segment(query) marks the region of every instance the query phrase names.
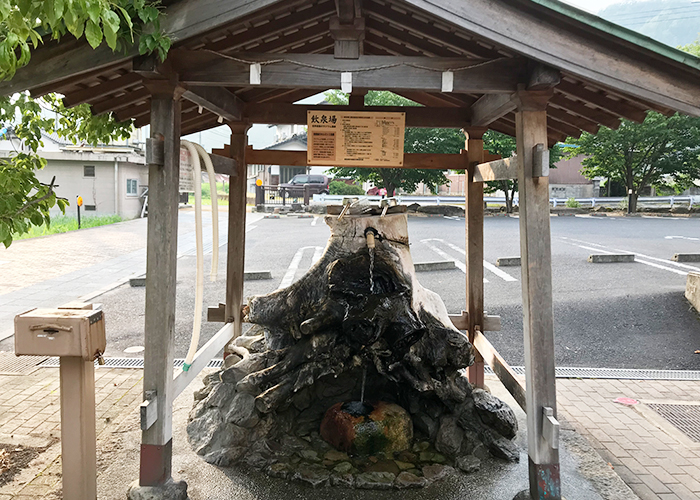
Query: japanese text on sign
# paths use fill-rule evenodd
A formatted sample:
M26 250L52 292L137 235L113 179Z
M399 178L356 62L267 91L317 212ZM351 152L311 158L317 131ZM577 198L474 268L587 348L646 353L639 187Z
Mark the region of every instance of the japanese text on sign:
M325 111L309 110L307 114L308 134L308 164L328 166L352 166L356 165L398 167L403 166L405 118L405 113L394 113L347 111Z

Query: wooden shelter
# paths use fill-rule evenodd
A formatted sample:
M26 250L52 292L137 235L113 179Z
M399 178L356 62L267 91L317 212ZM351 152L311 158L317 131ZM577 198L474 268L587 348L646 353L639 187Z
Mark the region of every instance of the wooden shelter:
M424 106L405 108L407 127L461 127L468 135L464 153L456 155L406 155L405 168L468 169L466 217L467 305L455 324L466 330L482 356L469 372L473 384L482 385L484 357L527 410L531 498L560 498L555 386L548 186L545 147L582 131L595 132L600 126L617 127L621 118L642 121L647 110L700 115L700 60L554 0L167 0L162 26L175 40L166 62L138 56L136 47L129 54L113 53L104 45L93 51L84 41L46 42L12 80L0 83L3 94L27 89L35 96L59 91L68 107L89 102L95 114L112 113L120 120L134 119L136 126L151 125L146 309L144 395L154 413L143 429L140 486L164 486L171 478L171 411L173 398L188 380L174 381L172 372L175 301L179 150L180 136L227 123L231 129L231 144L217 153L234 160L220 163L222 172L231 174L226 307L210 311L210 318L225 321L224 340L240 333L245 236L246 164L307 165L304 152L256 151L246 147L246 131L252 123L306 123L307 107L293 102L331 88L339 88L344 74L351 74L350 106L332 108L363 111L366 90L391 90ZM495 321L483 315L483 180L515 177L519 179L522 276L527 392L481 334ZM483 151L482 135L488 128L516 136L518 161L501 160Z

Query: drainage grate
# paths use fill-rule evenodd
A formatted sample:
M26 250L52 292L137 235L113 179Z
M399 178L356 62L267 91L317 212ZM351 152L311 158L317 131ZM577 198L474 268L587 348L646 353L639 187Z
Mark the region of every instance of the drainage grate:
M700 443L700 405L694 404L671 404L647 403L647 406L653 410L694 441Z
M144 361L143 358L105 358L105 363L104 368L115 368L138 369L143 369L144 365ZM52 357L45 360L39 367L59 367L59 358L55 357ZM207 368L220 368L223 364L223 359L213 359L207 364ZM179 359L175 359L173 364L174 368L181 368L184 364L184 359L180 358Z
M700 371L660 370L647 370L571 367L556 367L556 378L608 379L655 380L700 380ZM143 358L105 358L105 368L122 368L143 369L144 363ZM56 356L49 358L38 358L46 360L39 367L59 367L59 360ZM211 359L207 368L220 368L223 364L223 359ZM525 376L525 369L521 365L512 367L516 375ZM174 360L174 367L179 368L183 366L185 359L179 358ZM491 368L487 366L484 370L486 374L493 375Z
M652 380L700 380L700 371L633 369L594 368L578 367L556 367L556 378L606 379ZM525 369L521 366L511 367L516 375L525 376ZM486 373L494 374L490 367L486 367Z
M44 356L17 356L13 353L7 352L0 352L0 375L27 375L36 369L38 366L48 358Z

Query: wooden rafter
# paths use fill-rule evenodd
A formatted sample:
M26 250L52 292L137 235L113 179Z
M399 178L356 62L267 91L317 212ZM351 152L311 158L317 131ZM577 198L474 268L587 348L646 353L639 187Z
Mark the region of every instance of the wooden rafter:
M500 56L497 52L489 49L466 39L458 36L451 32L437 27L432 24L422 21L415 17L407 13L401 12L387 5L382 5L377 2L369 2L364 6L369 16L374 17L382 21L391 23L408 31L421 34L426 38L436 41L441 45L450 49L457 53L470 57L479 57L489 59Z

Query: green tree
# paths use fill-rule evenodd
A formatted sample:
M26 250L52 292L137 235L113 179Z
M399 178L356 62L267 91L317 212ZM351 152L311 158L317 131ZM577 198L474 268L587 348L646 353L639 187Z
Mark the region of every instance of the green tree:
M568 151L570 157L582 154L588 156L583 162L582 173L589 178L600 176L622 183L631 194L630 212L636 212L638 193L651 186L661 186L673 184L679 189L687 188L695 180L700 178L700 119L678 114L668 117L656 112L649 112L644 122L639 124L623 119L620 126L616 131L603 126L596 134L585 133L578 139L569 139L568 142L579 147Z
M56 198L53 182L44 185L38 181L35 174L36 170L44 167L46 162L37 153L41 140L42 130L55 133L74 142L85 142L90 144L107 143L115 139L128 138L132 129L132 121L118 123L111 114L93 116L87 103L67 110L63 105L61 99L51 94L35 100L25 92L0 98L0 119L7 137L17 137L24 146L23 151L0 161L0 240L6 247L10 245L14 235L24 234L32 225L50 224L49 210L55 206L64 211L68 201ZM33 50L46 41L70 37L85 39L93 49L104 43L113 50L126 51L138 41L140 54L156 53L163 60L170 46L170 39L159 29L160 0L0 0L0 79L11 79L17 70L29 62Z
M396 189L401 189L407 192L415 191L419 183L423 183L433 192L437 192L438 187L449 182L443 171L429 169L367 168L341 167L335 167L330 171L334 175L355 179L360 182L370 181L377 186L381 186L386 189L389 196L394 196ZM412 128L408 127L405 132L404 152L409 153L457 153L464 148L464 135L456 129L426 128ZM419 106L415 102L387 91L369 91L365 97L365 106ZM348 104L348 95L338 91L331 91L326 94L326 100L333 104Z
M697 40L690 44L685 45L677 47L679 48L679 49L694 55L698 57L700 57L700 38L697 39Z
M515 154L517 147L515 138L505 134L491 130L484 133L484 149L491 153L499 155L503 158L509 158ZM518 190L518 183L517 179L508 179L510 180L488 181L484 189L485 193L494 193L501 189L505 194L505 204L507 213L513 213L513 203L514 195ZM559 144L555 144L550 150L550 168L556 168L555 164L563 157L563 150Z

